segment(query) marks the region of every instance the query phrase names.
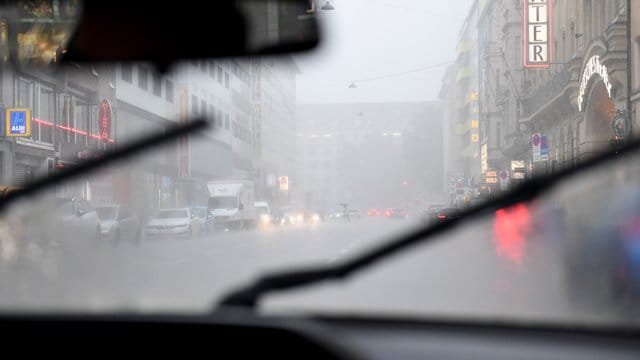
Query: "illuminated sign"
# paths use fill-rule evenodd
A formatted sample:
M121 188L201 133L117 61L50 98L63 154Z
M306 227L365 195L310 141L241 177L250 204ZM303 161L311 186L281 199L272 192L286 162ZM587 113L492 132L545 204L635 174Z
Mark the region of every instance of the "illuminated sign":
M580 112L582 111L584 102L584 98L586 91L587 86L591 78L595 75L599 75L602 79L607 90L609 97L611 98L612 83L610 81L607 67L600 63L599 56L594 56L589 59L586 65L580 80L580 84L578 94L578 108Z
M475 129L479 128L479 120L471 120L471 128Z
M488 178L497 178L498 176L498 172L495 170L487 170L489 171L485 171L485 177Z
M479 134L471 134L471 142L479 142Z
M112 116L112 112L110 103L106 98L99 104L99 131L100 139L104 142L108 142L110 138L111 130Z
M524 0L523 7L523 38L524 42L523 47L524 56L523 58L525 67L549 67L551 63L551 48L550 44L551 34L551 0Z
M498 181L497 177L492 177L490 178L486 178L486 183L489 184L496 184Z
M289 189L289 185L288 176L280 176L279 179L279 187L281 191L288 191Z
M486 172L488 169L488 147L486 143L481 146L481 170L482 172Z
M5 136L10 137L31 137L31 116L30 109L24 108L10 108L6 110Z

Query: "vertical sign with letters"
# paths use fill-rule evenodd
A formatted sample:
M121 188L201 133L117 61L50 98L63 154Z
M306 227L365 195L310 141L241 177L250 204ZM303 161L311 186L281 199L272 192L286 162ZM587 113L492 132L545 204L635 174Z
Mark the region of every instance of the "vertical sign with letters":
M525 67L549 67L551 63L551 0L523 0L523 41L524 39L523 50L524 54L523 59Z

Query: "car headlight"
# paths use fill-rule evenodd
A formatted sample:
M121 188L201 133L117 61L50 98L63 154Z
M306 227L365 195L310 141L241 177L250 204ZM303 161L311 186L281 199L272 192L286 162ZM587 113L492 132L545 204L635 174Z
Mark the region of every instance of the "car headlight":
M301 214L299 214L296 219L298 220L296 221L302 222L304 220L304 216Z
M312 216L312 220L315 222L317 222L321 219L320 218L319 214L315 214Z
M262 214L260 217L261 221L263 224L267 224L271 222L271 218L270 216L266 214Z

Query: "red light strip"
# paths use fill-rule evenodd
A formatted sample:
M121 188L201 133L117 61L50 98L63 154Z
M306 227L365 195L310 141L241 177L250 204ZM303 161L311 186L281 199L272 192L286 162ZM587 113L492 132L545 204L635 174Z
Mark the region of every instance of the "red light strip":
M85 131L84 131L74 128L61 125L56 125L58 128L67 131L77 134L85 136L89 136L92 138L97 139L101 139L99 135L93 134L89 134ZM51 126L51 128L54 124L50 122L35 118L31 119L35 122L45 126ZM111 143L115 143L115 139L109 139L108 142Z

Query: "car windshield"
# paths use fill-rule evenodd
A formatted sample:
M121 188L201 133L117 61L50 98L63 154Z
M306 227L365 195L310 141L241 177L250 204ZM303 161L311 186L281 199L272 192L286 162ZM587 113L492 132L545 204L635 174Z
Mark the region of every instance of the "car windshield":
M233 197L213 197L209 199L209 208L216 209L233 209L238 207L237 198Z
M115 207L96 207L95 209L97 213L100 220L115 220L117 216L117 208Z
M170 219L187 218L188 216L187 210L164 210L157 213L156 218L158 219Z
M262 56L185 59L169 67L137 61L60 64L78 1L22 1L23 6L9 11L0 5L0 98L2 117L0 144L0 185L25 188L85 163L96 164L107 155L154 135L176 135L175 128L204 118L209 126L88 172L54 184L11 203L0 214L0 314L20 311L123 312L209 312L214 304L232 290L272 271L337 265L419 228L457 222L452 231L437 235L438 241L400 253L337 284L329 283L269 296L264 311L385 314L415 318L456 317L499 321L640 325L640 167L637 154L612 157L611 162L564 180L557 188L513 207L491 209L470 220L457 218L463 211L518 190L524 184L556 178L607 151L615 151L639 137L640 129L640 1L627 1L351 0L313 0L294 20L317 19L322 30L321 46L308 52ZM251 32L270 38L292 10L271 1ZM121 224L111 228L100 220L116 218L108 204L117 204L127 211ZM203 46L214 49L232 34L212 33ZM123 237L118 246L103 246L107 232ZM215 222L188 218L191 209L201 217L209 210Z

